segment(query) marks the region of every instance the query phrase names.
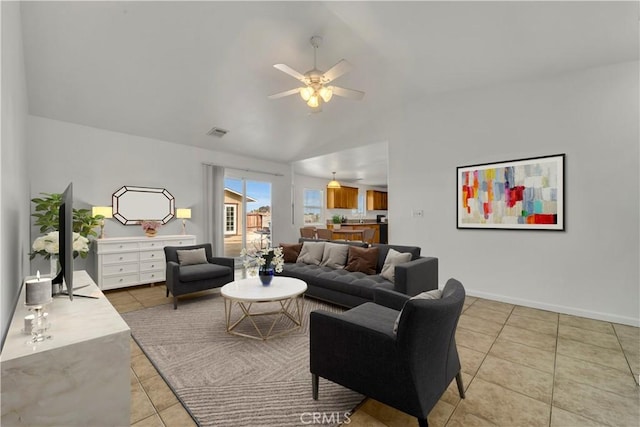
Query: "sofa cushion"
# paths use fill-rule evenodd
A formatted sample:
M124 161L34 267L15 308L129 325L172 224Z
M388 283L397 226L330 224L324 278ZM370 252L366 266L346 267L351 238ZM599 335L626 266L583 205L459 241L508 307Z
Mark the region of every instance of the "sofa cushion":
M434 289L434 290L423 292L412 297L409 299L441 299L443 290L439 289ZM402 315L402 309L396 318L393 331L396 335L398 327L401 315Z
M283 257L284 263L295 263L301 251L302 247L302 243L293 244L285 243L280 243L280 246L283 250Z
M227 275L232 274L232 270L230 267L214 264L207 264L185 265L187 266L182 265L179 269L179 280L182 282L191 282L201 280L218 278Z
M304 242L299 256L298 257L296 262L315 265L319 265L321 263L324 249L325 242Z
M388 252L383 266L380 275L388 280L393 283L395 282L395 266L399 264L405 263L410 261L412 257L412 254L407 252L403 253L399 252L392 248L390 248Z
M347 259L349 247L345 245L327 242L324 247L324 251L320 265L329 267L337 269L343 269L347 263Z
M199 264L204 264L208 263L206 256L205 248L197 248L199 249L183 250L178 250L176 251L180 266L185 266Z
M378 332L393 337L391 326L393 321L397 316L397 311L387 307L376 304L372 302L368 302L345 311L341 316L348 322L364 326L368 329L374 330Z
M377 247L367 248L362 248L350 245L349 247L347 264L345 268L347 271L354 272L361 272L368 275L376 275L376 267L379 251Z
M421 248L416 246L392 245L384 244L374 244L371 246L379 248L378 263L376 269L378 273L382 271L389 249L393 249L399 252L404 253L408 252L411 253L411 261L418 259L420 256Z
M379 287L384 287L388 289L392 289L394 285L379 275L369 275L359 272L349 272L344 269L335 269L325 266L302 264L304 263L297 263L295 264L285 264L284 267L283 275L300 279L306 282L309 287L319 287L367 299L373 301L374 288Z

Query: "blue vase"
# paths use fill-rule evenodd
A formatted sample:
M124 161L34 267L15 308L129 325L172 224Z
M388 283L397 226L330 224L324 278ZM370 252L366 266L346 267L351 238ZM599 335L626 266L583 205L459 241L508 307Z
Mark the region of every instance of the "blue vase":
M271 283L272 279L274 275L274 270L271 268L270 268L263 270L264 269L259 270L258 274L261 281L264 286L269 286Z

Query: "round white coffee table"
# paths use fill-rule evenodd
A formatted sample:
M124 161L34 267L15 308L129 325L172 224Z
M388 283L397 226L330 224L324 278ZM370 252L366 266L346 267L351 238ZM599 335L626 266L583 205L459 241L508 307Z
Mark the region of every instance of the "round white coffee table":
M279 336L299 328L302 324L302 314L304 306L304 297L299 298L307 289L306 283L300 279L278 276L274 276L270 285L264 287L258 277L249 278L235 281L224 285L221 289L221 294L224 298L225 306L226 329L227 333L255 339L265 340ZM275 316L266 333L259 327L255 320L256 316ZM252 310L254 304L279 302L279 309L257 312ZM258 335L237 331L236 327L245 320L251 323ZM292 326L273 334L274 326L285 317L291 320ZM237 320L233 320L233 307L238 307L241 312L240 316Z

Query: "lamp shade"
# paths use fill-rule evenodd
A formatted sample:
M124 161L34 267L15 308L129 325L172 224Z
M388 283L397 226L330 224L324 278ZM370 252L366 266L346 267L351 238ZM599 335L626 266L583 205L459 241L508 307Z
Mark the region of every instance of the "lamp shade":
M341 188L341 186L339 182L335 179L335 172L333 172L333 177L331 181L327 184L327 188Z
M96 206L92 207L92 216L102 215L105 218L112 218L112 207L110 206Z
M313 108L317 108L319 105L319 99L318 95L314 93L309 99L307 102L307 105Z
M329 102L332 97L332 87L330 86L324 86L320 89L319 93L322 98L324 102Z
M191 209L187 208L180 208L176 209L176 217L180 219L190 219L191 217Z
M301 88L299 93L304 101L308 101L309 99L313 94L314 90L312 87L308 86Z

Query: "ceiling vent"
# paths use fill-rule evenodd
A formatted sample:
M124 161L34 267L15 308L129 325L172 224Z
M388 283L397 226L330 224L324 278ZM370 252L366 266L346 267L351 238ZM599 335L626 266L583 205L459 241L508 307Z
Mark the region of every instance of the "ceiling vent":
M213 127L209 132L208 130L207 135L216 137L221 138L226 135L229 131L218 127Z

